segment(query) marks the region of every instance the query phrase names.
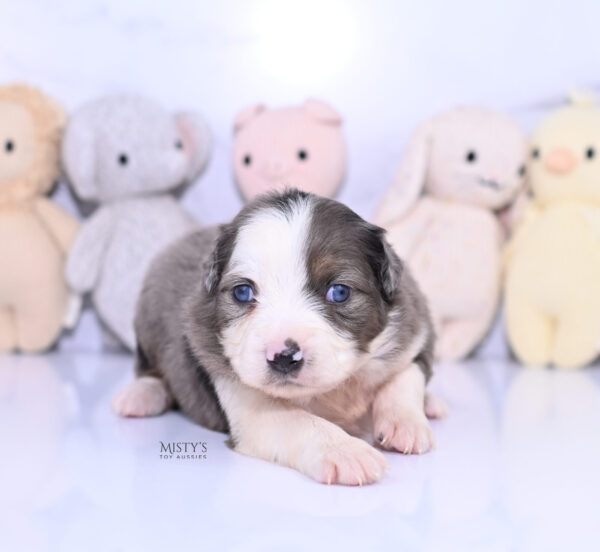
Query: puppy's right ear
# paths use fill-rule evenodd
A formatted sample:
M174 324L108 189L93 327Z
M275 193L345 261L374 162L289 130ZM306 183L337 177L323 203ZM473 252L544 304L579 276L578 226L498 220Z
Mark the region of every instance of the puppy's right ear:
M379 286L381 294L385 302L392 304L395 298L400 282L403 269L403 265L401 261L386 238L384 229L368 223L369 236L368 245L368 251L369 263L373 270Z
M208 293L211 296L217 293L219 284L226 266L232 254L236 236L236 231L232 224L224 224L219 227L219 234L212 253L209 258L205 266L205 286Z

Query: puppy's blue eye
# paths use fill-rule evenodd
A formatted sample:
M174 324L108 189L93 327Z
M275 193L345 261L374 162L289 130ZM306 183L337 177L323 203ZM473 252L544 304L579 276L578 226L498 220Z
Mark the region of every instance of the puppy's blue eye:
M239 285L234 287L233 292L234 297L238 302L242 303L246 303L252 301L253 297L253 291L251 285Z
M350 289L347 285L337 284L330 287L327 292L326 296L326 300L330 302L337 303L343 303L349 298L350 294Z

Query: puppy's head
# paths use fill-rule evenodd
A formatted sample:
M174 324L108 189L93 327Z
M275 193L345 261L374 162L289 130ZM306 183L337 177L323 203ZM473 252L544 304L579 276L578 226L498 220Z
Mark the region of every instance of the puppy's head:
M353 374L369 344L385 327L401 271L400 261L383 238L383 230L366 222L348 208L338 202L293 190L284 193L263 196L247 206L231 223L223 228L206 274L206 286L216 305L215 326L218 330L223 351L233 369L244 383L278 397L308 397L330 390Z

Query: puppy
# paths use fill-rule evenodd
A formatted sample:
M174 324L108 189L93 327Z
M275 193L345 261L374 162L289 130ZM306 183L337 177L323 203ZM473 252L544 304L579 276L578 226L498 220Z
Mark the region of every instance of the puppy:
M138 345L136 368L137 379L113 400L115 411L122 416L153 416L177 406L197 423L215 431L230 432L232 448L242 453L292 467L320 482L357 486L379 480L387 464L381 452L357 436L372 431L380 448L408 453L424 453L434 445L428 417L442 415L440 403L426 400L425 385L430 377L434 337L425 299L409 273L384 238L384 230L368 223L339 202L295 190L260 197L245 207L230 224L194 231L165 250L151 266L137 307L136 326Z

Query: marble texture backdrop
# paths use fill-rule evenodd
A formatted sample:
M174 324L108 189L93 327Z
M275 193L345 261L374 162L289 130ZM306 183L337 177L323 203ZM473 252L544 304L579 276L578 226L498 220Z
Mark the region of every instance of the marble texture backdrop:
M204 224L230 219L242 205L233 182L230 160L233 118L240 109L259 100L273 106L298 103L310 96L330 101L344 115L350 158L347 182L339 198L367 218L392 178L408 134L419 121L436 111L460 103L482 103L509 111L528 129L552 102L558 102L570 86L600 84L600 41L596 26L600 16L600 2L575 0L568 3L546 0L483 2L476 0L435 1L375 0L234 1L180 0L158 1L130 0L0 0L0 82L23 80L40 86L71 110L99 95L117 92L133 92L151 96L172 109L191 107L204 113L214 132L214 153L208 169L184 197L184 203ZM62 350L99 350L108 342L91 312L86 311L77 330L61 341ZM489 357L507 355L501 330L498 325L480 354ZM58 201L77 212L64 182L56 193Z

